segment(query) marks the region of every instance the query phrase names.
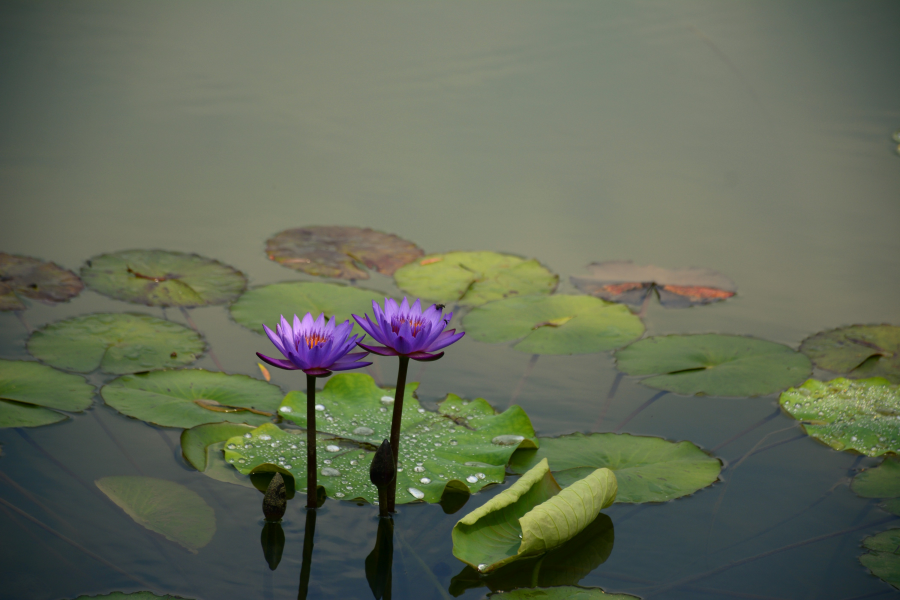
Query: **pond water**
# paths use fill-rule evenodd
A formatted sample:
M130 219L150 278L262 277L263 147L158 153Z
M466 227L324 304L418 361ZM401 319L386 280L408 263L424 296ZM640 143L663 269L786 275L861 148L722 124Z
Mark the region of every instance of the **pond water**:
M244 272L252 285L315 279L267 260L264 241L279 230L310 225L355 225L397 234L431 252L490 250L536 258L560 276L560 293L578 293L569 280L591 262L618 259L669 267L706 266L737 281L738 296L709 306L669 310L651 302L644 318L648 335L715 332L751 335L795 347L814 332L856 323L900 323L900 157L890 134L900 128L900 5L893 2L838 2L270 3L4 2L0 8L0 143L1 251L49 260L76 271L93 255L132 248L178 250L215 258ZM198 599L293 598L299 591L306 514L300 494L287 505L283 561L271 572L260 549L261 493L204 477L181 460L178 429L154 427L118 414L97 397L91 410L64 423L26 430L1 429L0 598L56 599L144 589ZM800 434L796 421L782 413L730 444L721 443L777 410L777 395L738 399L667 394L627 423L621 431L693 442L724 460L722 482L667 504L610 506L615 542L609 558L576 583L647 598L879 599L897 593L858 563L863 537L895 525L875 501L857 497L846 484L855 471L880 462L833 450ZM521 384L532 355L468 338L450 347L442 361L411 365L420 401L430 409L449 392L507 408L514 393L541 436L612 430L657 392L626 376L602 420L600 412L617 374L611 353L541 357ZM447 598L464 564L451 555L450 531L458 519L513 483L511 476L448 516L439 505L402 505L394 520L393 598ZM141 527L97 494L94 480L113 475L142 475L175 481L197 492L216 512L217 532L196 556ZM308 598L369 598L364 562L374 544L378 520L375 508L329 499L317 514ZM227 372L260 377L254 352L272 350L268 340L234 323L223 306L189 312ZM32 329L71 316L104 311L163 315L160 309L127 304L86 290L68 304L31 306L23 315ZM0 313L0 359L28 359L24 324L10 312ZM273 371L271 380L285 391L304 389L303 375ZM392 386L397 360L376 358L372 373ZM400 297L391 278L376 274L359 285ZM8 507L12 505L71 540L67 542ZM475 586L459 597L482 598L489 589ZM112 377L96 372L88 380L99 386ZM196 366L219 370L207 354ZM184 323L181 312L169 309L167 318Z

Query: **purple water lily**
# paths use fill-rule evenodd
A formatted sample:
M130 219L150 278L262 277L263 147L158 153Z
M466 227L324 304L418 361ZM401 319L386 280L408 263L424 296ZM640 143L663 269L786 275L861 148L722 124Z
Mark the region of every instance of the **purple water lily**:
M398 356L411 358L420 361L433 361L442 357L444 352L434 353L457 341L464 336L464 332L456 333L455 329L444 330L452 318L452 312L443 317L441 308L434 304L423 312L418 298L410 308L407 298L405 296L399 307L395 300L386 297L383 311L375 300L373 306L375 323L366 315L362 318L354 314L354 318L363 330L383 346L373 346L357 343L361 347L373 353L385 356Z
M263 324L266 335L287 360L269 357L257 352L258 357L269 364L278 368L289 370L302 370L308 375L322 377L330 375L332 371L348 370L368 366L372 362L357 362L368 355L368 352L350 352L365 336L348 336L353 327L349 320L336 326L334 315L326 325L323 314L314 320L311 313L307 313L302 321L295 315L293 329L283 315L274 332Z

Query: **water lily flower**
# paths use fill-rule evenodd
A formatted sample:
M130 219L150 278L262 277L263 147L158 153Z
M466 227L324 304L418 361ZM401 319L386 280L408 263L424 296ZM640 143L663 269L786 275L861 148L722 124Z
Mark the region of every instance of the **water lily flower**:
M347 337L353 328L349 320L336 326L334 315L326 325L324 313L314 320L311 313L307 313L302 321L294 314L293 328L283 316L275 331L263 325L266 335L287 360L269 357L257 352L257 356L267 363L275 367L288 370L302 370L308 375L323 377L330 375L332 371L350 370L371 365L371 362L359 362L369 352L350 352L366 336L362 335Z
M376 301L372 302L375 317L374 322L366 315L362 318L354 314L353 317L364 331L383 346L373 346L357 343L361 347L373 353L385 356L397 356L411 358L418 361L432 361L441 358L445 352L435 352L452 344L464 336L464 332L456 333L455 329L445 331L445 328L452 318L452 312L444 316L439 305L432 305L423 312L419 298L410 307L406 296L400 305L393 299L386 298L383 311Z

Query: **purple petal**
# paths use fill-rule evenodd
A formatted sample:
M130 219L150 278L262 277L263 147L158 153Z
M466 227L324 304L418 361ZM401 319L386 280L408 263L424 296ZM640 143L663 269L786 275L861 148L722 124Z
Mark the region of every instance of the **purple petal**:
M316 367L302 370L308 375L325 377L331 374L329 370L322 368Z
M408 356L413 359L419 361L432 361L440 359L445 353L441 352L436 354L428 354L424 352L417 352L409 355Z
M405 315L409 313L409 305L407 297L404 296L404 297L399 308L399 312L404 315Z
M336 317L332 316L328 322L324 329L324 333L326 337L332 334L335 328L336 321Z
M392 348L377 346L372 346L364 344L358 342L357 345L362 348L370 352L383 356L396 356L398 355L397 351Z
M306 333L314 327L314 321L311 313L308 312L302 319L302 325L304 333ZM299 325L295 325L296 328Z
M297 370L300 368L289 361L288 360L274 359L257 352L257 356L262 360L267 363L273 366L281 369L290 370Z
M325 317L324 313L321 313L315 320L315 328L319 330L323 329L325 325Z
M384 312L385 316L389 319L391 318L399 312L399 308L396 301L392 298L385 298L384 307Z
M340 364L357 361L365 357L370 353L367 352L357 352L346 354L335 362L335 364Z
M417 315L421 315L422 314L421 307L421 300L417 298L411 308L411 312Z
M394 347L398 352L400 354L405 355L418 349L415 343L415 339L412 334L411 329L408 322L404 321L401 325Z
M425 349L429 351L435 351L446 347L454 343L460 339L465 335L465 332L454 333L456 330L450 330L443 333L450 334L449 336L440 338Z
M284 349L284 346L280 337L277 333L274 332L270 329L264 324L263 325L264 330L267 336L270 340L281 353L286 356L286 353Z
M333 338L341 345L347 338L353 328L353 324L348 320L337 326L332 334Z
M306 333L306 329L298 316L295 313L293 320L293 324L294 334L295 340L300 340L302 334Z
M280 329L279 333L283 341L285 348L296 346L296 341L293 330L287 320L281 315Z
M368 315L365 316L365 318L361 318L357 315L353 314L352 316L360 327L370 336L376 339L376 329L373 323L369 319Z
M374 363L370 362L355 362L351 363L336 363L329 368L333 371L338 371L354 369L368 366Z

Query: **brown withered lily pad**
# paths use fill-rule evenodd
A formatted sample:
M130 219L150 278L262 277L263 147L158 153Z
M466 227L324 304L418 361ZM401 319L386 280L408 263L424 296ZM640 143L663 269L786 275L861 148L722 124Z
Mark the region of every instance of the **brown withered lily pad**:
M656 291L661 305L668 308L681 308L724 300L735 295L736 287L734 282L722 274L707 268L695 268L666 269L661 267L636 265L629 261L607 261L588 265L589 275L585 277L571 277L572 283L582 291L606 300L635 306L639 306L651 292Z
M83 288L83 284L77 275L51 262L47 262L29 257L0 253L0 310L24 310L27 306L22 298L28 298L51 304L66 301L79 294Z
M845 373L852 378L884 377L894 383L900 383L900 326L882 324L880 325L854 325L817 333L804 340L800 347L800 351L810 357L817 367L839 373Z
M193 254L160 250L129 250L93 257L81 271L81 275L86 285L101 294L129 302L151 306L167 306L190 307L228 303L235 299L246 288L246 279L240 271L214 260Z
M342 226L313 226L282 231L267 241L266 251L269 259L296 270L317 276L348 279L369 279L367 268L390 276L399 268L423 256L424 252L413 243L396 236L366 228Z

